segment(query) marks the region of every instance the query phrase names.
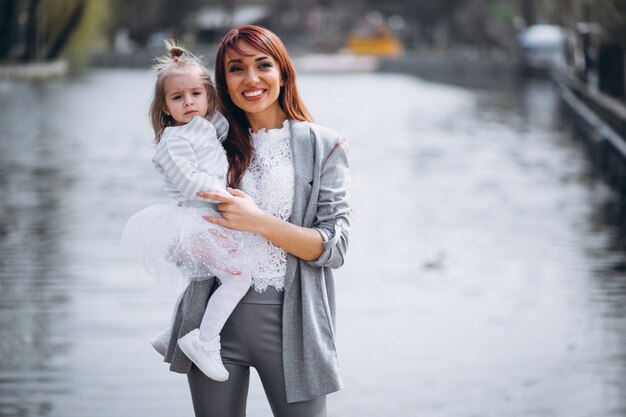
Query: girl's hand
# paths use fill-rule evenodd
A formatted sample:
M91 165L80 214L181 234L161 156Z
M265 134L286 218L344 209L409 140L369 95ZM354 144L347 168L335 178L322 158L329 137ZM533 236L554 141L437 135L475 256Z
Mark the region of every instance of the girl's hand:
M208 198L218 202L217 207L221 214L222 218L207 216L202 217L211 223L236 230L255 232L260 232L261 227L264 218L266 214L260 209L256 205L252 199L242 191L228 187L227 190L230 195L212 192L198 192L197 195L202 198Z

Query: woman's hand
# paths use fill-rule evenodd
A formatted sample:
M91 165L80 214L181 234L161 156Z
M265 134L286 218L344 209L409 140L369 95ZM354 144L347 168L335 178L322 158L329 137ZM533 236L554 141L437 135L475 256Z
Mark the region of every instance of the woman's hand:
M227 188L230 195L225 195L221 193L211 192L198 192L197 195L202 198L208 198L218 202L217 207L221 214L222 218L207 216L202 217L211 223L232 229L241 231L260 232L260 226L263 222L262 220L266 215L262 210L258 208L252 199L245 193L237 189Z
M218 202L217 208L220 212L223 218L203 216L208 222L236 230L255 232L292 255L308 261L313 261L319 258L324 249L322 236L317 230L295 225L265 212L258 208L252 199L245 193L237 189L226 188L231 195L226 195L218 193L210 193L200 192L196 194L200 197L210 199Z

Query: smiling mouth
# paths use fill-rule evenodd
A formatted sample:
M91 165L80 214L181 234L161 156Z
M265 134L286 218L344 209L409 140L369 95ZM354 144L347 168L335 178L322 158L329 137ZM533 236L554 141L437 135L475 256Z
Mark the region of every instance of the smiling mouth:
M248 98L252 98L260 96L266 90L253 90L255 91L243 92L243 95Z

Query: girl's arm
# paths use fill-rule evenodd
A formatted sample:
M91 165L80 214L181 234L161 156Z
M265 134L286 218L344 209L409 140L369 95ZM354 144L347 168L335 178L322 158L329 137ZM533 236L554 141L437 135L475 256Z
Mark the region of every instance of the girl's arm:
M205 191L207 190L220 193L226 193L224 186L225 179L220 179L205 172L199 169L196 153L191 144L186 138L179 136L170 136L158 147L154 160L156 166L170 181L173 186L187 199L198 199L197 192L201 190ZM224 152L220 149L214 149L207 152ZM218 158L214 158L218 163Z

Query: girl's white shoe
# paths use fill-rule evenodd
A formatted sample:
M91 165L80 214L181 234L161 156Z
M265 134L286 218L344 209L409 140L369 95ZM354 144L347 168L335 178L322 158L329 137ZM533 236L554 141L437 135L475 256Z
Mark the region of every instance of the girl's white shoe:
M169 343L171 335L171 328L168 328L159 333L157 336L150 340L151 344L156 351L163 356L165 356Z
M219 335L216 336L205 342L200 340L199 335L199 329L195 329L190 332L178 340L178 345L188 358L208 377L216 381L222 382L228 380L229 374L222 362L220 354L221 345Z

